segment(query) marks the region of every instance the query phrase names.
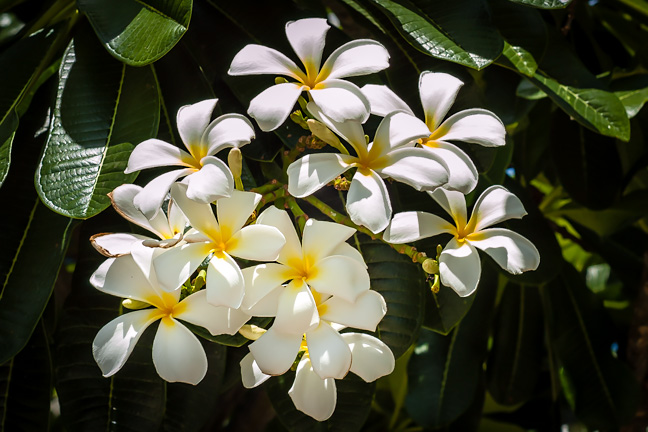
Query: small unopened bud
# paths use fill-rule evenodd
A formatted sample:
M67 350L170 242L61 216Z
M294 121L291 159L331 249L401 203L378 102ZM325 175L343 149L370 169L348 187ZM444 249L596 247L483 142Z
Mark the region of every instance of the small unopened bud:
M438 262L434 259L428 258L422 263L422 267L425 272L429 274L438 274L439 268Z
M337 136L327 127L322 123L314 119L308 119L307 123L310 130L313 134L315 136L326 143L337 149L344 154L348 154L348 152Z
M124 299L122 302L122 306L125 308L133 310L143 309L148 307L151 305L149 304L141 301L130 299Z
M203 288L206 284L206 272L203 268L199 273L194 280L193 286L191 292L196 292Z
M336 190L344 191L348 191L350 187L351 182L345 177L341 176L339 176L333 181L333 185Z
M440 279L438 275L435 275L434 280L434 281L431 287L431 291L435 294L436 294L439 292L440 288Z
M300 126L305 130L309 130L308 126L304 117L301 111L297 110L290 114L289 118L295 123Z
M278 76L279 77L275 77L275 84L289 83L287 82L289 82L286 78Z
M239 333L246 338L250 340L256 340L264 334L267 330L252 324L246 324L239 329Z
M441 245L437 245L436 251L437 259L438 260L443 250L443 247Z
M237 147L233 147L230 151L228 155L228 164L234 178L240 178L242 173L242 155L241 151Z

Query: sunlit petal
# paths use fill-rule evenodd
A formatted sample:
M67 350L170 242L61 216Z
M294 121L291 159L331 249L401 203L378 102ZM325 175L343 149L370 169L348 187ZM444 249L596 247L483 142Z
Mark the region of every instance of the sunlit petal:
M111 258L103 262L97 270L93 274L90 279L91 284L98 290L111 295L119 297L132 299L150 303L153 298L157 298L157 292L146 277L131 255L125 255L118 258Z
M245 281L245 296L241 306L244 310L250 308L276 288L286 281L286 274L289 269L283 265L275 263L267 263L242 269L242 273Z
M302 84L286 83L282 83L270 87L255 97L250 103L248 114L256 120L262 131L271 131L279 127L287 118L292 111L295 104L303 89Z
M303 243L304 258L308 260L313 264L331 254L332 250L352 236L357 230L337 223L310 219L305 224L303 235Z
M102 233L91 236L90 240L94 248L103 255L109 257L115 257L130 254L134 243L140 243L144 240L148 239L148 237L136 234L128 233Z
M351 144L359 153L364 151L366 154L367 145L363 128L362 123L358 121L335 121L325 114L320 107L313 102L308 102L307 107L308 111L319 121L321 122L336 134L343 138L347 142Z
M454 140L464 142L474 143L489 147L505 145L505 127L499 118L493 113L487 110L474 108L458 112L447 119L434 131L430 138L434 140L452 141Z
M213 335L227 334L232 335L236 334L241 327L249 320L250 315L235 309L230 308L223 306L215 306L207 302L207 290L201 290L183 299L178 306L179 312L174 309L174 317L205 328Z
M522 203L519 198L500 185L494 185L485 190L476 201L469 224L472 230L476 232L488 227L509 219L517 219L521 218L527 214Z
M325 19L317 18L308 18L295 21L289 21L286 25L285 29L288 40L295 52L306 68L307 71L313 79L320 67L322 54L324 48L326 33L330 28Z
M347 170L354 161L355 157L333 153L323 153L321 154L311 154L298 159L289 166L287 172L289 180L288 187L288 192L292 195L299 198L307 196L318 190L332 180Z
M359 88L354 84L347 81L335 79L328 79L324 83L320 83L316 88L309 91L314 103L329 117L336 122L355 121L362 123L366 121L370 112L370 104Z
M471 159L460 149L456 145L440 141L428 144L422 147L436 154L448 167L449 178L448 182L443 188L460 191L465 194L469 193L476 187L478 180L478 171Z
M260 370L264 373L270 375L280 375L287 371L292 365L299 351L303 335L283 334L277 331L273 326L258 339L249 345L250 351L254 357Z
M208 99L193 104L180 107L177 113L177 125L178 131L182 140L188 149L195 146L200 147L206 144L201 142L202 135L209 123L218 99Z
M283 54L276 50L264 46L253 44L246 46L240 51L236 55L232 61L228 74L233 76L265 74L280 75L286 75L298 80L305 80L305 76L295 63Z
M150 181L134 199L135 206L140 209L145 216L150 219L154 217L160 210L163 202L172 186L177 179L195 172L194 169L187 168L183 169L170 171L161 175Z
M363 293L353 302L349 302L338 297L334 296L325 301L319 308L321 319L334 323L340 324L346 327L351 327L371 331L375 331L376 327L387 311L387 306L383 297L377 291L369 290Z
M208 366L206 354L198 338L188 329L183 325L171 318L165 317L161 321L153 342L152 355L154 365L159 376L169 382L182 382L196 385L204 378Z
M270 206L259 215L255 224L269 225L277 228L283 235L286 241L277 259L278 262L285 264L293 260L302 260L302 247L293 223L288 213L284 210L280 210L273 206Z
M247 118L239 114L232 113L220 116L211 123L204 132L203 140L209 143L208 155L214 155L224 148L229 147L235 147L239 148L248 143L255 138L255 134L253 126Z
M387 190L383 180L373 171L363 172L359 169L354 175L347 197L346 209L351 219L356 224L365 226L374 233L378 233L386 228L392 215L391 204Z
M260 224L255 224L244 227L234 235L228 244L227 252L238 258L257 261L271 261L277 259L280 251L285 243L285 239L281 233L277 228Z
M206 235L214 241L220 241L220 229L213 212L210 204L206 203L199 203L188 198L186 194L187 190L187 186L183 184L175 184L171 191L171 195L174 201L185 216L191 226L195 229Z
M480 279L481 271L481 262L477 250L467 241L460 243L454 237L445 247L439 258L439 269L441 281L444 285L453 289L459 296L464 297L471 295L476 289Z
M363 257L361 253L354 247L347 243L342 243L330 251L329 255L340 255L348 257L353 259L360 263L362 266L367 267Z
M296 408L319 421L327 420L332 415L335 410L337 396L335 384L335 380L331 378L323 380L314 372L310 359L304 357L298 365L294 383L288 393Z
M418 211L411 211L396 214L383 234L383 239L389 243L400 244L408 243L443 233L452 233L456 232L456 228L452 224L438 216L430 213Z
M114 189L108 196L110 197L112 205L119 214L126 219L154 233L159 236L161 236L160 232L152 226L148 218L144 216L141 210L134 205L134 198L144 189L140 186L132 184L124 184Z
M337 331L335 331L328 323L320 322L319 326L307 333L306 338L310 359L313 365L313 369L321 379L331 378L342 379L348 372L351 365L351 352L348 346Z
M429 136L429 131L425 123L410 114L402 112L396 112L387 115L381 122L378 127L371 149L371 154L380 155L386 154L390 149L394 149L411 143L417 139Z
M420 75L419 82L419 89L421 101L425 115L425 121L431 132L436 129L448 112L453 104L460 89L463 85L463 82L457 78L447 73L425 71Z
M354 302L360 294L369 289L370 282L368 272L365 266L364 266L354 259L337 255L339 256L330 256L320 260L317 262L315 275L308 278L306 282L318 292L337 296L350 302Z
M203 165L201 169L185 178L184 183L188 185L186 193L188 198L199 203L210 203L218 199L229 197L234 189L234 179L227 165L215 157L205 157L202 161Z
M323 80L365 75L378 72L389 67L389 60L390 56L385 47L376 41L367 39L358 39L346 43L335 50L327 59L321 69L318 79Z
M361 88L362 92L366 96L370 103L372 114L384 117L393 112L402 111L414 116L414 113L406 103L390 89L384 85L367 84Z
M230 197L218 200L217 205L217 214L223 240L226 241L233 235L242 228L254 210L261 198L260 194L235 190Z
M190 243L168 249L154 260L154 264L158 281L161 288L166 291L173 291L179 288L192 274L210 253L212 247L207 243Z
M490 256L504 269L513 274L519 274L526 271L532 270L536 270L540 262L540 256L538 251L534 245L527 239L519 234L509 230L500 228L493 228L482 230L475 234L469 236L469 242L474 246L484 251Z
M225 306L237 309L240 307L244 294L245 284L241 270L236 262L232 257L225 253L220 252L214 254L209 263L207 271L207 301L213 305L218 306Z
M387 345L375 337L366 334L358 333L346 333L341 336L348 345L352 354L352 362L350 371L361 377L365 382L371 382L392 372L395 366L395 360L393 354Z
M279 301L279 305L273 327L276 331L283 334L299 336L316 327L319 323L319 317L316 303L310 290L306 284L300 280L291 282L283 289Z
M173 145L157 139L149 139L138 144L132 152L129 157L128 165L125 171L126 174L148 168L164 166L189 166L187 162L193 159L191 155L183 150Z
M384 168L375 170L383 177L389 177L413 187L417 190L432 190L444 185L449 181L449 170L444 161L438 155L420 148L408 147L394 149L386 156L387 164Z
M464 196L461 192L455 191L451 191L441 188L439 188L434 191L428 193L454 220L457 226L465 226L467 219L466 201Z
M264 382L269 379L272 375L267 375L263 373L256 362L252 353L248 353L240 362L242 381L244 387L249 388L247 389L256 387Z

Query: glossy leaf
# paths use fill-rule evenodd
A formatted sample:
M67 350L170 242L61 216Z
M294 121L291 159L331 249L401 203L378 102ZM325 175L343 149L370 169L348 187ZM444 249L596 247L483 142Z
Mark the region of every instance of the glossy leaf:
M142 66L154 62L163 56L177 43L187 30L191 18L192 8L192 0L147 0L143 1L131 0L78 0L79 9L87 15L97 35L107 50L117 59L131 66Z
M113 59L100 49L91 34L87 31L77 36L66 52L61 64L59 86L49 139L45 147L36 177L36 186L42 200L53 210L70 217L79 218L90 218L110 206L110 201L106 194L121 184L131 182L136 176L123 174L133 145L156 135L159 121L159 103L158 90L151 67L139 68L130 68Z
M632 118L638 114L648 100L648 74L633 76L613 82L612 87L614 90L614 94L617 96L624 106L627 114L629 118Z
M567 7L571 2L573 0L508 0L513 2L542 9L558 9Z
M448 2L433 0L404 1L400 3L390 0L372 0L375 4L379 5L404 37L418 49L433 57L457 63L479 70L490 64L502 53L503 41L489 20L485 2L469 0L461 0L457 2Z
M371 282L371 288L383 296L387 304L387 313L378 326L378 331L381 340L389 346L396 358L400 357L416 339L424 316L426 306L425 301L427 286L423 272L406 256L400 254L384 243L370 240L364 236L360 236L359 248L367 264Z
M0 124L0 186L2 185L8 173L11 160L11 151L13 142L18 124L18 117L13 109Z
M573 393L574 410L578 418L591 429L615 429L632 417L637 407L638 388L633 375L627 367L612 356L611 345L614 341L611 337L611 324L600 303L584 284L577 272L571 267L564 265L562 275L541 291L544 310L549 329L549 339L564 375L568 377Z
M475 294L465 297L460 297L449 287L442 286L437 294L430 293L427 303L425 320L423 326L428 329L444 335L449 334L452 329L459 323L470 309L475 298Z

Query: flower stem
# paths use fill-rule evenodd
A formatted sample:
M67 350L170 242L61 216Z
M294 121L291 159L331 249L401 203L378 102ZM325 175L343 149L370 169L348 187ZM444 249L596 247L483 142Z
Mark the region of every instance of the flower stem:
M282 187L284 185L275 179L274 179L269 182L259 187L250 189L251 192L260 193L258 194L264 195L268 193L272 192Z
M280 198L282 198L286 196L286 190L284 187L280 187L273 191L267 193L263 195L258 205L258 207L262 206L267 203L272 202Z
M293 215L294 216L300 230L300 232L303 232L305 224L308 219L308 215L304 213L304 212L299 206L297 202L294 197L290 196L286 198L286 204Z

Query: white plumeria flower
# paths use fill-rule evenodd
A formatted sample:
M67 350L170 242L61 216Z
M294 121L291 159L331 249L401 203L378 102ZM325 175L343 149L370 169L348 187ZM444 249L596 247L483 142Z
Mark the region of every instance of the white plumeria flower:
M325 19L312 18L288 22L286 26L287 37L292 47L304 66L305 73L295 63L283 54L271 48L253 44L245 46L234 58L228 73L233 76L264 74L283 75L298 81L274 85L262 92L251 101L248 114L256 119L261 129L265 131L274 130L284 122L293 108L302 91L307 91L311 99L329 116L338 121L352 119L364 122L369 114L369 103L357 86L340 78L370 74L380 71L388 67L389 55L384 47L376 41L363 39L349 42L335 50L320 69L326 34L330 28Z
M326 421L333 413L336 406L337 396L334 378L321 378L315 371L311 358L311 354L304 342L300 348L304 353L297 367L295 379L291 388L289 394L296 408L319 421ZM370 335L362 333L345 333L340 335L351 353L351 363L349 371L355 373L368 383L393 372L395 361L393 354L387 345L378 339ZM261 371L253 355L249 353L241 362L242 383L247 388L253 388L261 384L271 377Z
M425 71L421 75L419 81L419 92L425 116L425 122L429 130L428 136L419 140L423 147L429 149L441 157L449 168L450 178L445 188L458 190L466 194L473 190L478 180L478 171L469 156L459 148L447 141L457 141L480 144L489 147L505 145L505 127L499 118L492 112L484 109L469 109L458 112L442 122L454 102L463 82L450 74ZM397 111L414 114L408 105L386 86L368 84L361 89L371 103L371 113L381 116Z
M245 291L244 279L240 267L232 257L258 261L271 261L276 259L285 242L284 236L277 228L260 224L244 226L261 198L259 194L234 190L230 198L221 198L216 202L218 221L214 215L211 204L202 204L187 198L187 186L183 184L174 184L171 193L172 197L197 233L184 236L186 243L167 250L154 260L155 268L162 287L167 291L176 290L184 283L207 257L211 255L208 265L206 283L207 299L211 304L239 308Z
M131 154L125 173L129 173L152 167L173 166L180 166L185 168L168 172L159 176L147 184L135 200L135 204L149 217L153 217L158 211L172 184L183 176L183 183L188 185L187 195L193 200L203 203L208 203L222 197L229 197L234 187L234 179L227 165L214 155L224 148L231 147L239 148L251 141L255 136L253 127L248 119L238 114L225 114L210 122L212 112L217 102L216 98L181 107L177 114L177 125L179 134L188 152L158 139L149 139L137 145Z
M212 335L225 334L235 334L250 316L238 310L210 305L206 300L206 294L204 290L193 294L180 301L180 290L170 293L160 290L156 283L145 276L130 254L117 258L111 258L104 262L91 277L90 281L94 287L105 293L146 303L154 307L123 314L105 325L98 333L93 342L93 355L104 376L108 377L120 370L130 355L135 345L146 328L160 319L160 323L153 342L152 352L153 362L158 373L165 381L198 384L207 372L207 358L200 342L194 334L177 320L178 319L206 328Z
M463 297L471 295L478 285L481 273L481 263L476 248L481 249L494 259L497 264L510 273L517 274L538 268L540 260L539 253L534 245L526 238L508 229L487 227L512 218L521 218L527 214L520 200L502 186L494 185L485 190L476 201L470 220L467 219L465 196L459 192L439 189L430 194L454 220L455 226L436 215L424 212L404 212L395 215L390 225L383 234L383 239L391 243L406 243L448 232L454 236L446 245L439 259L440 282L456 291L458 295Z
M309 102L308 109L316 118L351 144L358 156L329 153L309 154L297 160L289 166L287 172L289 177L288 192L295 197L302 197L310 195L344 172L353 167L357 168L350 185L347 198L346 209L353 222L366 227L375 233L384 230L388 224L392 214L391 204L385 183L382 178L390 177L413 187L417 190L432 190L447 183L449 176L446 164L438 155L413 146L413 140L429 136L429 132L425 124L411 115L400 112L387 115L378 126L373 143L367 145L362 125L357 122L338 123L327 117L313 104Z

